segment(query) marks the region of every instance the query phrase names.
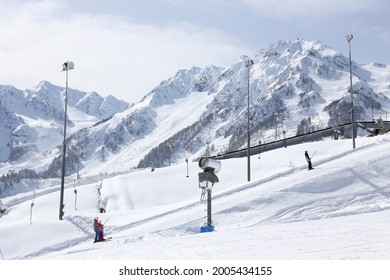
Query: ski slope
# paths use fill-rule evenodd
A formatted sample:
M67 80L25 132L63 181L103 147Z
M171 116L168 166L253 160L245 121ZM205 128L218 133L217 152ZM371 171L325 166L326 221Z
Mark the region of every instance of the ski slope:
M58 186L37 191L34 201L32 192L2 199L8 207L6 214L0 218L0 249L4 259L85 260L119 260L123 259L146 260L252 260L260 259L295 260L390 259L390 135L376 137L355 139L357 148L352 150L352 140L330 140L293 146L268 152L251 157L251 182L246 182L246 158L224 160L218 176L221 181L213 186L212 214L216 231L208 233L200 233L200 227L206 223L206 203L200 201L201 191L198 186L198 163L190 161L188 177L186 163L154 170L141 170L101 180L101 198L106 202L107 213L98 213L98 183L92 182L81 185L67 185L65 192L65 220L58 221L59 197ZM111 241L93 244L94 233L91 224L96 215L105 223L105 234L112 237ZM314 170L308 171L304 155L305 149L311 154L316 153L313 159ZM74 193L77 189L77 201Z

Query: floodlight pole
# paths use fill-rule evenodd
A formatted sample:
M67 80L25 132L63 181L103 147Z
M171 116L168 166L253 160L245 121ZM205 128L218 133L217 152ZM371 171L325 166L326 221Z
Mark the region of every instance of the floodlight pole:
M66 135L67 113L67 104L68 82L68 71L72 69L74 69L74 65L72 61L68 61L62 64L63 68L62 72L63 71L66 71L66 79L65 100L64 122L63 141L62 165L61 180L60 198L59 213L59 220L63 220L64 211L64 191L65 173L65 169L66 147Z
M249 112L250 102L249 88L250 84L250 65L251 67L254 63L253 60L249 59L245 62L245 66L246 66L248 70L247 89L247 180L249 183L251 175L250 174L250 110Z
M169 142L168 146L169 148L169 166L171 166L171 158L172 146Z
M352 134L353 148L354 150L356 146L355 143L355 126L354 107L353 91L352 78L352 68L351 49L351 42L353 38L353 34L348 34L346 37L347 41L349 45L349 57L350 75L350 85L351 103L351 116L352 130Z

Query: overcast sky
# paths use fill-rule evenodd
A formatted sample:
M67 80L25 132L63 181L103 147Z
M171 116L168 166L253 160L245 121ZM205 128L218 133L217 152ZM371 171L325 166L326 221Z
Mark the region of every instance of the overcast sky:
M203 67L211 64L227 68L242 55L254 56L262 49L279 40L300 38L311 41L318 40L339 52L348 55L348 44L344 36L349 33L355 34L352 43L352 59L358 63L382 62L390 65L390 1L385 0L214 0L70 0L42 1L0 0L0 84L10 84L20 89L32 88L44 79L56 85L65 86L65 75L61 70L62 63L72 59L76 68L69 73L69 86L83 91L95 91L104 96L112 95L129 102L137 102L162 81L174 75L177 70L190 68L194 66Z

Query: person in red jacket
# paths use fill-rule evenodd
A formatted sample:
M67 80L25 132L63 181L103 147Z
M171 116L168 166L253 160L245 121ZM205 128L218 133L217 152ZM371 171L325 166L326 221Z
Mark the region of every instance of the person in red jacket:
M98 242L101 241L100 228L100 224L97 217L96 217L93 222L93 226L95 233L95 238L94 242Z

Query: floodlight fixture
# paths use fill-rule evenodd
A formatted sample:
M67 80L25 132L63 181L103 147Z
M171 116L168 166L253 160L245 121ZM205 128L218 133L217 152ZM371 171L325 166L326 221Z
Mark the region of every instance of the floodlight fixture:
M252 59L249 59L245 61L245 66L248 67L253 65L254 63Z
M66 61L68 62L64 62L62 66L63 67L62 71L66 71L74 69L74 63L71 61Z

